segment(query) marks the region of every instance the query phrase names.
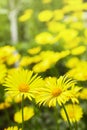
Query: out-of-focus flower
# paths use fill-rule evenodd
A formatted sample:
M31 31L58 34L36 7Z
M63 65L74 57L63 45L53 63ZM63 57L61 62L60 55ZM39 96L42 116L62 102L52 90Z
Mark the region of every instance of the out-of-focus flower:
M71 50L71 54L74 55L78 55L82 54L86 51L86 47L84 46L81 46L77 47Z
M83 88L80 92L79 94L79 98L83 100L87 100L87 88Z
M81 30L85 27L84 26L82 22L77 21L72 23L71 23L70 27L74 29Z
M32 64L32 58L29 56L24 56L20 59L19 66L24 67L22 66L27 66L31 64Z
M40 12L38 16L39 21L43 22L47 22L52 19L53 15L53 11L49 10L44 10Z
M66 64L67 67L72 68L76 67L80 62L80 61L77 57L73 57L69 59Z
M35 48L28 49L28 53L33 55L39 53L41 49L41 47L39 46L37 47L33 47Z
M28 9L26 10L25 10L24 14L19 17L19 21L22 22L24 22L30 19L32 15L33 11L32 9Z
M7 60L7 64L10 65L17 64L18 63L21 56L20 54L16 53L17 54L14 53L13 55L9 56Z
M10 107L12 105L8 102L1 102L0 105L0 110L2 110Z
M26 121L30 119L34 116L34 109L31 107L27 107L27 106L23 108L24 114L24 121ZM20 123L22 123L22 113L21 115L22 111L22 110L19 111L14 114L14 121Z
M41 33L37 35L36 34L35 41L39 44L52 44L52 42L54 38L52 34L48 32L43 32Z
M33 67L33 71L38 73L43 72L44 72L48 69L52 67L54 64L55 66L55 63L59 61L61 59L69 55L70 53L70 52L66 50L67 51L62 51L59 53L60 52L46 51L42 51L44 52L40 53L41 61L35 65Z
M53 32L54 33L60 32L60 31L65 29L66 28L65 24L59 22L53 21L49 22L47 24L49 31Z
M70 42L72 40L77 37L78 33L79 32L73 29L64 29L66 30L62 30L59 34L61 39L62 39L66 42Z
M64 18L64 14L63 10L59 9L57 9L53 11L54 15L54 18L52 18L56 21L61 20Z
M80 61L79 65L78 63L77 66L67 72L67 74L74 78L75 79L80 81L84 81L87 80L87 72L86 74L87 66L87 62L85 61Z
M65 105L65 108L67 112L69 119L72 124L72 122L76 122L81 121L79 120L83 117L83 113L82 109L80 105L72 104L67 104L69 105ZM63 108L61 110L61 115L65 122L66 120L67 122L67 118Z
M2 63L6 62L9 57L9 56L13 55L16 50L15 47L11 46L2 46L4 47L0 47L0 63Z

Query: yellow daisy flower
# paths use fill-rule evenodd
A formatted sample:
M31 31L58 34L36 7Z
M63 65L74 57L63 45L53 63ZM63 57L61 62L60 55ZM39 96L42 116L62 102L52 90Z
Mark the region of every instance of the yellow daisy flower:
M86 47L84 46L81 46L77 47L71 50L71 54L74 55L78 55L82 54L86 51Z
M18 69L14 71L13 70L13 74L12 72L7 75L9 76L7 76L4 84L6 87L7 94L10 94L14 96L21 95L21 96L24 95L24 96L29 98L31 100L37 92L37 90L43 83L43 81L41 77L39 76L36 75L38 74L33 75L33 71L26 70L22 69Z
M46 83L45 87L44 87L39 90L41 92L37 95L36 100L36 102L40 104L39 105L43 104L43 105L47 104L49 107L54 106L56 106L57 102L58 102L59 105L62 105L62 103L65 104L67 100L68 101L70 98L71 96L72 98L72 92L71 94L70 88L75 85L75 81L70 78L69 78L66 76L60 76L58 79L50 77L46 79L45 83L46 81Z
M26 121L30 119L34 116L34 109L31 107L27 107L27 106L23 108L24 112L24 121ZM14 121L18 123L22 123L22 110L19 111L14 114Z
M53 16L53 12L50 10L44 10L40 12L38 16L39 21L42 22L48 22Z
M78 105L74 104L67 104L69 105L65 105L65 108L67 112L70 122L77 122L82 118L83 114L82 108ZM67 118L63 108L61 110L61 115L64 120L67 121Z

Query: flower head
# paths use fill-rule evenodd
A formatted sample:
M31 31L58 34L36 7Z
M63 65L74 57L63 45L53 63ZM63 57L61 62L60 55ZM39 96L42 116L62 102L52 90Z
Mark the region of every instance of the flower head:
M41 77L39 76L36 75L38 74L33 75L33 71L26 70L22 69L17 69L13 71L13 74L12 72L7 75L9 76L7 76L4 84L6 87L7 94L10 94L14 96L20 95L24 95L24 96L29 98L31 101L32 97L33 99L35 95L36 94L38 89L43 83L43 81Z
M36 102L40 104L40 105L42 104L46 104L50 107L51 106L56 106L57 102L58 102L59 105L66 103L66 100L67 102L70 98L68 97L72 97L72 94L70 88L71 90L71 87L75 85L75 81L70 78L67 78L67 76L61 76L57 79L58 78L54 78L50 77L46 79L46 83L45 87L44 87L40 89L40 93L37 95Z
M34 116L34 109L31 107L26 107L22 108L24 109L24 121L26 121L30 119ZM22 110L19 111L14 114L14 121L20 123L22 123L22 113L21 115L22 111Z
M67 112L70 122L77 122L82 118L83 114L82 108L78 105L74 104L69 104L65 106ZM67 118L63 108L61 110L61 115L64 120L67 121Z

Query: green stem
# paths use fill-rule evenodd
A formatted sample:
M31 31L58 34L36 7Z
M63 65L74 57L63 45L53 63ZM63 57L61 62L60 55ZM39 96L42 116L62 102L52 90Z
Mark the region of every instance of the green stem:
M66 115L67 119L70 129L71 130L72 130L72 127L69 119L68 114L64 105L63 103L62 106Z
M78 130L77 122L74 123L75 127L75 130Z
M22 100L21 104L22 112L22 130L24 130L24 115L23 111L24 103L24 95L22 95Z
M59 130L59 126L58 117L59 114L58 111L59 107L58 109L58 105L57 103L55 112L56 122L56 129Z

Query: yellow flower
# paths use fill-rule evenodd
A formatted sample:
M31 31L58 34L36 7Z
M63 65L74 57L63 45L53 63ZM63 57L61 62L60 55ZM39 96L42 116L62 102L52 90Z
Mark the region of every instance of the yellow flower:
M40 46L36 47L33 48L29 49L28 48L28 53L34 55L32 54L36 54L40 52L41 48Z
M82 54L86 51L86 47L84 46L81 46L77 47L71 50L71 54L74 55L78 55Z
M7 62L8 65L12 65L18 63L20 58L20 54L16 53L14 54L12 54L12 55L8 57Z
M6 62L9 56L14 55L12 54L16 51L14 47L10 46L3 46L5 47L0 47L0 63L2 63Z
M33 11L32 9L29 9L25 10L25 11L23 15L19 17L19 20L20 22L24 22L31 18Z
M0 83L1 85L4 81L5 75L6 77L7 70L5 65L4 64L0 64Z
M1 102L0 105L0 110L2 110L10 107L12 105L8 102Z
M53 37L51 33L47 32L43 32L41 33L37 35L36 34L35 41L39 44L51 44L53 39Z
M15 97L13 95L9 95L5 94L5 102L10 103L14 102L18 103L22 101L22 97L19 95Z
M80 99L84 99L82 100L86 99L87 101L87 88L83 88L82 91L80 91L79 95Z
M39 91L41 92L37 95L36 100L36 102L40 104L39 105L43 104L44 106L45 104L48 105L49 107L53 106L56 106L57 103L57 101L60 106L63 102L64 105L70 98L68 98L72 96L72 95L70 91L70 88L75 85L75 81L70 78L67 78L67 76L60 76L58 79L54 78L51 77L47 78L45 82L46 82L44 87L42 87Z
M20 61L19 64L19 66L23 66L21 67L26 66L27 66L31 64L32 64L32 58L28 56L23 56Z
M54 12L54 18L53 19L57 21L57 20L61 20L65 17L64 16L63 10L59 9L55 9L57 10L54 10L53 14Z
M84 26L82 22L74 22L69 26L74 29L80 30L84 28Z
M83 114L82 108L78 105L74 104L67 104L69 105L65 105L66 110L69 118L70 122L77 122L82 118ZM61 115L64 120L67 121L67 117L66 117L63 107L61 110Z
M44 10L40 12L38 16L39 21L44 22L48 22L53 16L53 12L50 10Z
M80 61L77 57L73 57L71 58L67 61L66 66L70 68L75 68L73 67L77 66L78 63L79 65Z
M77 65L77 66L67 72L67 74L71 76L75 79L80 81L84 81L87 80L87 72L86 74L87 66L87 62L86 61L82 61L78 64Z
M77 37L78 33L79 32L73 29L65 29L59 33L60 37L61 38L66 42L70 42L72 40Z
M24 110L23 109L24 113L24 121L26 121L30 119L34 116L34 109L31 107L27 107L27 106L23 108ZM22 123L22 110L19 111L14 114L14 121L18 123Z
M65 24L59 22L53 21L47 23L49 31L50 31L54 33L60 32L61 30L65 29Z
M37 89L39 89L43 83L43 81L41 77L39 76L36 75L38 74L33 75L33 71L26 70L22 69L18 69L14 71L13 70L13 74L12 72L8 74L8 76L6 78L4 85L6 86L5 90L8 92L6 93L13 96L22 95L24 94L24 96L29 98L31 101L33 97L34 99L35 94L37 93Z
M16 126L10 126L12 127L4 128L4 130L22 130L20 127L20 129Z

